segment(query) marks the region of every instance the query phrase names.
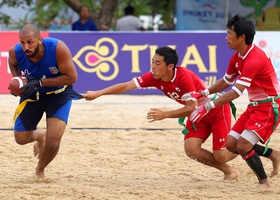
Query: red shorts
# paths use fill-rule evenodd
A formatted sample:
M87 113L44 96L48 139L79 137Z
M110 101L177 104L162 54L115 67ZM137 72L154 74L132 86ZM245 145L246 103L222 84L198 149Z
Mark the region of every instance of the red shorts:
M265 142L269 139L273 132L273 127L275 123L275 116L273 110L272 103L270 102L266 102L268 103L260 103L260 104L256 106L250 106L249 104L246 110L239 118L232 128L232 130L240 134L246 129L246 130L250 130L256 133L260 138L262 143L267 143ZM280 103L280 99L275 100L278 104ZM277 126L279 123L279 119L276 124ZM278 112L280 112L280 110L278 107ZM275 128L277 127L276 125Z
M223 148L225 148L226 143L226 139L231 128L231 110L229 104L225 104L223 105L215 108L211 110L208 114L204 116L200 122L196 122L194 123L196 130L194 128L192 123L188 119L186 126L186 128L190 131L185 135L185 139L190 138L204 138L204 142L210 135L212 132L212 140L213 150L219 150Z

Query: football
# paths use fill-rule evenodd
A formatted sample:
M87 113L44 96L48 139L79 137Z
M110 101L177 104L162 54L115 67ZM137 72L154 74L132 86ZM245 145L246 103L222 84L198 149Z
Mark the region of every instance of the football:
M8 89L9 89L11 94L13 94L17 96L21 96L21 94L26 90L22 90L18 89L20 88L27 84L28 80L26 77L22 76L18 76L14 77L10 80Z

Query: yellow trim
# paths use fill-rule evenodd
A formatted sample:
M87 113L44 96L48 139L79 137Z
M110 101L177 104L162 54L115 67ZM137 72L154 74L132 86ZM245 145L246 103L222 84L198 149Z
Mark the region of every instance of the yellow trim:
M63 88L58 89L58 90L47 92L46 93L47 95L52 94L56 94L60 93L64 91L68 85L64 85Z
M13 122L15 122L17 118L21 113L25 107L28 101L29 102L33 102L38 100L27 99L25 100L19 104L15 111L13 119Z

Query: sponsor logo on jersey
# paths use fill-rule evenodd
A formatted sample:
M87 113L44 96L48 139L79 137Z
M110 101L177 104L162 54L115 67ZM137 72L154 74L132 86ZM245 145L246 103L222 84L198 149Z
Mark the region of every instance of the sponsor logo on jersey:
M251 82L253 80L247 77L240 77L240 80L248 81Z
M255 124L255 127L256 125L259 129L261 126L262 125L257 122Z
M221 138L220 137L219 142L225 142L225 138Z
M179 92L181 92L180 88L176 87L175 90Z

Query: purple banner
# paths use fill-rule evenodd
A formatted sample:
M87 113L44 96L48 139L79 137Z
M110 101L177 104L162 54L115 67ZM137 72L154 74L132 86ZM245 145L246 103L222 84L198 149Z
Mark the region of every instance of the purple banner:
M223 76L227 68L228 63L231 56L234 52L229 49L225 40L226 32L155 32L133 33L101 32L93 33L50 32L50 37L58 38L66 43L70 49L78 72L78 80L74 87L76 91L83 93L89 90L98 90L116 83L125 82L150 71L151 60L157 47L168 46L178 49L179 61L178 65L185 67L193 71L203 80L209 85L212 85L215 81ZM129 94L163 94L154 88L145 89L130 91Z

